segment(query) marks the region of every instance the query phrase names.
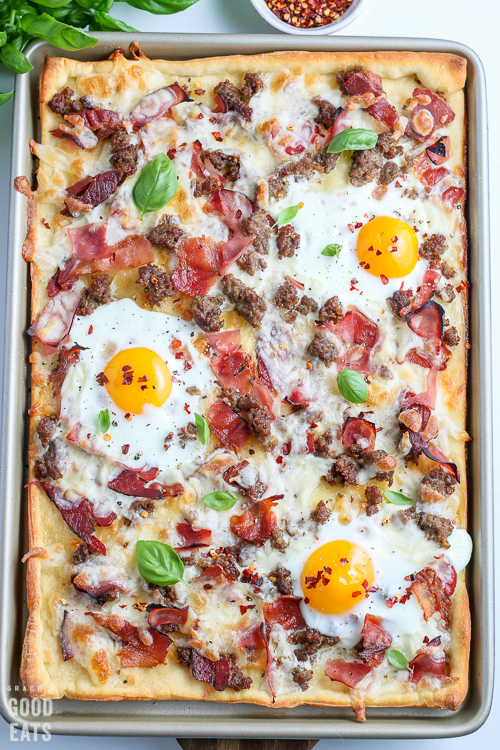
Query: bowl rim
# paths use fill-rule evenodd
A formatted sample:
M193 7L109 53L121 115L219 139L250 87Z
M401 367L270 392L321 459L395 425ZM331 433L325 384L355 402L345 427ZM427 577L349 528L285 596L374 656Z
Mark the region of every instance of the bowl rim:
M308 29L293 26L282 20L277 17L267 4L266 0L250 0L253 6L262 18L273 27L285 33L299 35L326 35L335 33L341 30L354 21L362 11L366 0L353 0L352 4L339 18L332 22L321 26Z

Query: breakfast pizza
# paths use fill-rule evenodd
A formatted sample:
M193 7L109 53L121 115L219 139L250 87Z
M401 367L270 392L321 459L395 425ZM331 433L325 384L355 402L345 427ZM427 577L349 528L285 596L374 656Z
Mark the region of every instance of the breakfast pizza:
M37 162L35 189L22 177L15 185L28 199L28 232L23 251L32 271L32 398L30 412L29 485L28 620L22 664L22 682L28 696L83 699L193 699L290 707L302 704L352 706L361 721L367 706L424 706L457 709L467 693L470 621L464 570L472 550L466 527L465 432L468 282L466 272L464 59L453 55L403 52L355 53L290 52L181 61L149 60L135 42L129 60L119 48L104 62L48 58L40 80L41 143L29 143Z

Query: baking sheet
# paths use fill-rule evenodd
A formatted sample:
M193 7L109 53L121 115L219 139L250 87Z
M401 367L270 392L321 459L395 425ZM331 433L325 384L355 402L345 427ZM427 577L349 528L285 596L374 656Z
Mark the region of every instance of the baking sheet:
M420 708L367 708L367 723L357 723L351 709L307 706L277 710L253 705L182 701L127 701L115 702L53 701L53 714L47 718L52 733L66 734L215 737L319 738L442 738L460 736L478 730L490 712L493 689L494 635L491 353L487 115L485 79L481 62L474 52L462 44L441 40L340 37L297 38L280 35L144 34L101 33L96 48L66 53L44 42L33 42L26 53L35 70L17 77L11 183L16 175L30 175L33 167L27 140L38 137L38 76L46 55L91 60L106 58L116 46L125 47L136 39L149 57L179 59L240 53L251 54L281 50L341 51L412 50L456 53L468 59L467 100L469 127L467 223L469 237L470 319L470 358L468 392L468 430L472 437L468 460L469 528L476 548L468 571L468 587L471 600L472 630L470 688L468 696L457 712ZM15 714L22 692L19 676L22 643L27 615L25 604L25 568L20 561L27 548L26 450L27 446L28 342L24 333L29 323L28 268L20 254L26 228L24 197L12 191L10 214L5 353L0 482L3 497L0 506L0 570L1 592L0 621L0 712L10 722L40 722L40 716Z

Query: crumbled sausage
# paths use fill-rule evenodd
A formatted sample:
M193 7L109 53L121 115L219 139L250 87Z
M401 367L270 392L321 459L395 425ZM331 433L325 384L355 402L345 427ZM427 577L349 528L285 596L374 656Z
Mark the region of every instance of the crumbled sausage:
M405 307L411 303L413 299L413 293L409 290L397 290L393 295L386 300L390 310L397 319L400 315L401 309Z
M272 199L280 200L287 196L288 190L288 181L287 177L283 175L278 172L270 177L268 182L269 196Z
M86 543L81 543L74 552L73 557L73 565L79 565L87 562L95 553L91 551Z
M233 654L226 657L230 662L230 674L227 686L238 692L245 689L249 689L253 681L250 677L245 677L243 673L236 663L236 658Z
M403 154L404 148L395 141L390 131L386 131L379 135L375 149L381 153L386 159L393 159Z
M380 490L377 486L373 485L369 485L365 488L366 506L366 515L371 516L377 513L379 509L379 505L383 502L383 498L382 494Z
M140 514L145 511L149 514L153 513L155 509L155 503L153 499L149 498L140 498L135 500L131 503L129 507L129 511L135 512Z
M309 682L313 676L313 670L301 666L297 666L292 669L292 679L295 683L299 685L302 691L306 691L309 687Z
M130 136L123 130L119 130L113 134L111 138L112 154L110 158L110 164L115 168L130 176L135 173L137 168L139 147L131 142Z
M318 304L314 299L304 295L301 298L299 303L297 307L297 312L303 315L306 315L313 312L316 312L318 308Z
M142 286L150 307L159 306L168 297L172 297L175 293L175 289L171 281L170 275L162 270L157 266L151 264L147 266L143 266L138 269L139 277L136 282L138 285Z
M145 586L148 591L157 593L162 604L169 606L175 604L178 598L175 591L175 587L171 585L167 586L159 586L146 582L145 581ZM182 557L184 565L188 565L185 557Z
M454 346L458 345L460 341L460 337L457 329L454 325L446 330L443 334L442 340L446 346Z
M81 347L76 344L68 349L61 349L58 356L58 365L51 373L49 377L49 381L52 387L54 396L56 397L60 395L63 382L70 366L77 363L79 359Z
M102 274L92 277L91 285L82 291L80 302L76 311L76 316L85 316L91 314L99 305L108 304L112 301L109 278L108 274Z
M186 234L179 225L177 217L164 214L156 225L146 235L151 242L164 248L170 253L174 253L178 245L186 236Z
M368 150L360 150L353 153L350 171L349 172L349 180L352 185L359 187L377 178L378 177L384 162L380 153L373 148Z
M223 397L230 407L239 413L245 412L250 429L252 433L266 450L272 450L277 446L278 442L277 438L272 435L271 424L271 418L267 409L262 407L258 399L249 394L243 395L231 392L225 392Z
M424 258L431 261L439 261L444 252L448 249L448 244L445 236L440 234L433 234L432 236L426 239L419 249L420 255Z
M277 307L282 308L287 310L291 310L299 304L299 297L296 286L286 279L283 284L278 287L274 299L274 303Z
M58 422L58 417L54 414L43 416L37 428L37 433L43 448L47 448L53 436L56 426Z
M294 581L289 570L280 565L273 570L269 575L269 577L274 583L279 593L283 595L289 595L293 594L294 586Z
M326 646L332 646L337 644L339 640L339 636L327 636L320 633L317 629L306 627L306 630L294 631L289 634L287 639L289 643L298 644L301 646L293 651L298 661L305 661L308 659L314 660L316 654L319 648Z
M361 450L360 455L356 456L361 467L372 465L376 465L376 471L375 478L379 481L387 481L390 487L392 486L394 473L394 468L388 468L391 464L386 460L388 455L386 451L382 450L370 451L365 451ZM349 450L354 454L355 446L351 446ZM395 466L394 459L391 457L393 465Z
M441 261L440 265L440 269L443 276L447 279L453 278L455 275L455 269L446 261Z
M388 161L383 166L380 172L378 180L380 185L388 185L395 180L401 175L400 169L393 161Z
M325 323L330 321L336 324L341 322L344 317L342 305L337 295L335 295L327 300L323 306L320 309L318 317L320 321Z
M196 198L203 196L203 195L210 196L221 187L221 183L219 179L215 177L210 175L202 180L196 180L193 193Z
M314 456L325 458L332 457L332 449L331 445L334 436L332 431L329 427L322 435L315 439L314 444Z
M258 271L263 270L267 267L267 263L263 257L254 250L250 248L236 261L239 268L245 272L252 276Z
M192 301L191 307L195 323L203 330L207 332L215 332L220 331L223 326L223 322L221 319L221 309L224 299L222 295L218 295L211 297L207 295L195 296Z
M224 81L217 84L214 88L214 95L220 95L223 100L228 111L234 111L238 114L245 120L249 122L251 120L253 109L246 104L241 91L230 81L227 79Z
M264 210L260 209L253 212L249 217L242 219L242 225L248 235L256 235L252 245L253 250L262 255L267 255L269 250L269 241L272 231L268 215Z
M222 286L224 293L235 306L236 312L242 316L249 324L255 328L260 328L267 306L263 298L232 275L228 274L222 278Z
M66 87L62 92L55 94L51 100L48 103L49 108L54 112L63 116L65 115L78 113L88 109L93 109L93 104L89 99L85 97L78 99L77 98L74 92L70 87Z
M328 173L334 169L341 154L329 154L325 148L320 151L306 152L299 160L290 161L279 167L275 174L270 177L268 182L269 190L269 197L279 200L287 196L288 190L288 177L293 176L311 178L315 172Z
M328 471L325 477L326 482L333 485L336 484L346 485L351 484L355 485L357 484L359 469L355 460L350 456L342 454L335 459L334 460L332 466Z
M185 647L177 647L177 658L180 665L188 667L191 665L192 657L192 649Z
M51 441L48 446L46 451L41 458L36 461L34 469L36 477L41 480L49 478L53 480L60 479L63 475L59 468L58 463L57 448L55 442Z
M215 565L218 565L223 568L227 580L236 581L240 576L240 572L236 564L236 560L235 556L226 550L223 554L219 554L213 559L209 556L206 558L199 559L198 564L205 570Z
M278 528L271 533L270 540L271 547L282 551L288 547L289 541L285 537L282 530Z
M310 516L311 520L319 524L323 524L328 521L332 513L332 511L326 504L322 499L317 505L315 509L312 511Z
M378 368L377 374L381 377L385 379L392 379L394 376L391 370L387 366L383 365Z
M328 335L326 331L319 331L314 337L307 349L307 353L311 356L319 358L328 367L330 366L338 355L338 349Z
M315 118L315 122L324 126L327 130L331 129L335 121L335 117L337 109L334 105L318 96L312 99L312 101L318 108L318 114Z
M456 295L455 290L452 284L448 284L443 287L444 288L436 290L436 294L443 302L450 303L454 300Z
M445 499L454 492L457 481L455 477L440 467L437 467L429 472L422 480L421 485L421 493L423 502L437 502Z
M278 257L281 259L293 257L300 244L300 235L296 232L291 224L287 224L280 227L278 231L277 243L278 249Z
M246 73L244 77L245 83L242 87L241 91L244 97L248 100L253 96L259 92L264 89L264 83L261 77L256 73Z
M336 166L341 154L339 153L329 153L326 146L315 153L314 158L313 165L316 171L320 173L328 174L333 171Z
M444 518L418 510L415 505L412 507L399 513L400 518L405 525L410 521L414 521L418 527L424 531L427 539L434 542L444 549L450 549L450 544L447 539L454 530L454 525L451 520Z
M202 152L200 156L202 161L208 159L216 170L220 174L227 180L234 182L240 178L241 172L241 157L238 155L229 154L221 150L217 150L213 151L209 149Z

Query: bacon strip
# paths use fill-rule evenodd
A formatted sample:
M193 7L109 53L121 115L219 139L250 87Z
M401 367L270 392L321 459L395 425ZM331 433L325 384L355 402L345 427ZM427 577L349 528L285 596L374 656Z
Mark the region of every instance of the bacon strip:
M71 530L88 545L90 549L102 555L106 555L106 549L103 543L93 535L95 530L87 509L87 498L74 491L64 491L58 487L45 483L40 483L49 498L59 510L63 518Z
M217 399L209 409L208 418L211 432L227 447L237 449L241 448L246 441L250 436L250 430L246 421L238 415L221 399Z
M446 676L446 659L443 646L442 646L440 637L438 636L420 649L414 659L410 662L409 666L411 670L409 680L414 683L418 683L422 678L427 677L442 678Z
M419 336L428 341L438 341L442 340L443 328L444 309L438 304L431 299L421 307L407 314L406 319L408 326Z
M211 530L205 529L194 530L191 524L187 522L183 523L178 523L176 527L178 534L184 538L185 542L181 547L175 549L190 549L210 546L211 538Z
M368 614L365 617L364 624L361 633L361 648L358 646L359 655L363 662L370 667L376 667L382 663L386 650L392 645L392 638L388 632L383 628L383 618Z
M123 647L119 654L120 663L123 668L132 667L141 667L150 668L165 663L168 651L172 640L166 636L157 632L153 628L149 628L145 631L146 637L141 638L142 631L117 615L103 615L92 612L86 612L85 614L94 618L97 623L111 632L114 638L124 643Z
M220 354L232 354L239 349L241 341L241 332L239 328L234 330L225 330L214 333L204 333L211 347Z
M149 604L146 608L148 615L148 622L151 628L156 630L159 626L164 625L184 626L187 623L189 607L180 608L172 606L168 606L157 604Z
M116 477L108 482L107 486L111 489L128 496L159 499L169 496L174 496L182 494L183 488L180 492L181 485L174 485L170 487L156 483L147 485L147 481L142 478L135 472L128 469L125 469Z
M193 676L196 680L203 681L213 686L216 691L222 691L229 686L231 671L231 661L224 656L217 661L213 661L199 653L194 649L192 649L192 672Z
M205 211L211 211L221 213L225 223L232 232L234 237L244 237L246 234L241 223L242 219L248 218L251 214L258 210L258 206L245 195L241 192L228 190L222 187L210 197L205 206Z
M193 101L184 90L180 87L178 83L174 83L173 85L162 88L147 95L135 106L130 115L131 124L136 128L141 128L148 123L163 116L168 113L172 106L176 106L184 101Z
M427 567L416 573L410 588L415 595L419 603L423 613L424 618L427 622L435 613L439 615L446 629L448 629L450 624L449 616L451 601L449 597L445 595L443 583L437 571L431 567Z
M325 671L325 675L333 681L337 681L342 683L348 687L353 689L360 683L365 676L371 672L371 667L360 662L348 661L340 659L330 659L326 662Z
M154 261L154 255L150 241L143 235L129 235L119 243L110 247L110 253L109 257L104 256L88 261L81 261L71 270L71 274L76 275L80 275L106 271L116 271L131 268L136 268L142 265L146 265Z
M262 633L263 627L263 623L259 623L239 632L238 630L235 634L235 642L239 648L256 649L262 649L266 648L266 641Z
M96 583L90 582L87 574L84 571L73 578L73 586L79 591L86 593L92 598L99 601L106 593L116 589L120 591L124 591L124 580L116 577L105 578Z
M68 291L59 291L48 303L27 331L28 334L45 345L51 347L53 352L61 346L69 332L78 306L80 302L80 295L70 290Z
M90 206L90 209L98 205L115 192L123 177L123 173L119 170L110 170L91 177L86 177L74 185L67 188L67 193L72 197L77 198L80 203L84 205ZM70 216L80 215L81 211L72 211L67 207L61 211L61 215Z
M362 418L347 417L343 427L342 442L344 447L348 448L354 445L359 449L363 451L372 451L375 445L376 433L375 425L367 420Z
M440 464L443 469L454 476L459 484L460 482L460 476L457 465L454 463L449 461L445 455L435 446L426 445L422 449L425 455L432 460Z
M277 528L277 521L276 516L272 509L278 499L282 499L284 495L276 495L261 500L255 503L240 516L235 516L231 517L230 526L232 532L240 538L251 542L257 547L262 546L265 542Z
M306 628L306 624L300 608L300 598L293 596L282 596L273 602L265 602L263 606L263 613L266 624L271 627L276 624L280 625L286 630L300 630Z
M95 223L85 225L80 227L68 228L68 236L70 241L73 259L83 261L91 261L110 257L112 251L106 242L106 223Z
M367 347L360 345L356 345L346 351L344 355L337 357L335 361L338 371L345 369L351 369L363 374L372 374L372 368L370 364L371 352Z
M74 655L71 643L71 639L70 635L68 631L69 627L69 615L68 610L64 610L63 619L61 627L60 636L60 640L63 659L65 661L72 659Z
M348 344L354 343L372 349L379 339L379 333L378 326L357 309L352 307L345 315L342 321L336 325L330 322L325 326L343 341Z

